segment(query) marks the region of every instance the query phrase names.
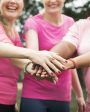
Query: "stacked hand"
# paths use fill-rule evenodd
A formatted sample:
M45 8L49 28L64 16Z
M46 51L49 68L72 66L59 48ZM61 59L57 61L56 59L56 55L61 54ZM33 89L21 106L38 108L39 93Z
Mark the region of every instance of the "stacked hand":
M52 74L54 72L56 73L61 72L59 71L64 69L64 66L60 63L63 62L63 64L66 60L61 57L55 53L47 51L35 51L32 53L32 57L30 57L32 61L33 62L37 64L42 66L47 72L48 74Z
M35 63L31 63L27 66L26 71L36 78L38 80L46 80L56 83L58 80L58 78L56 74L55 73L49 74L43 69L44 68L39 65L33 64Z
M58 81L58 76L56 75L64 70L68 70L67 69L73 68L74 65L73 64L71 60L66 60L55 53L46 51L36 51L32 58L32 61L35 63L31 63L29 66L28 64L27 71L37 78L37 79L41 80L45 79L51 81L55 83Z

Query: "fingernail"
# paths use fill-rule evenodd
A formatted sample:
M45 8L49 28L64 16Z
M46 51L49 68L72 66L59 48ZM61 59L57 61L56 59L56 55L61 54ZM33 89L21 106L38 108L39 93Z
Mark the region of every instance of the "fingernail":
M36 76L40 76L41 75L37 73Z
M67 59L66 61L65 59L65 63L68 63Z
M64 66L63 68L62 66L62 70L65 70Z

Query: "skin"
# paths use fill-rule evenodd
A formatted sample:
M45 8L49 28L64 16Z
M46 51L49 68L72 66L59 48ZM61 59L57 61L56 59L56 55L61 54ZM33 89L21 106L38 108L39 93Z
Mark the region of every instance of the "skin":
M65 58L67 59L71 57L72 54L77 50L74 45L68 42L64 41L62 41L62 42L55 46L52 50L52 51L55 50L60 56L60 54ZM76 68L85 67L89 67L90 65L90 52L88 52L86 53L81 55L71 59L75 62L75 63L76 67L75 65ZM65 62L65 69L68 69L73 68L74 64L72 61L69 60L68 59L66 64ZM62 46L63 48L66 52L62 51ZM61 60L62 62L64 61L62 60ZM63 62L62 64L64 64Z
M51 60L52 57L53 59L53 56L56 60L57 56L59 59L60 57L54 53L49 52L45 51L37 52L30 49L20 48L19 46L19 48L8 43L7 44L5 43L0 43L0 48L2 52L0 52L0 56L3 57L14 57L27 58L40 65L44 67L43 68L50 74L54 72L49 68L52 68L53 69L52 65L50 64ZM8 25L8 29L9 28L11 32L8 32L8 35L12 37L15 37L14 28L14 24L16 20L21 14L24 6L23 1L24 0L0 0L0 12L2 13L0 13L4 20ZM24 59L24 63L21 68L24 68L25 64L30 60L26 60L26 62ZM54 67L54 71L58 70ZM23 53L27 52L26 53L26 54ZM37 54L37 58L36 56Z
M57 26L58 25L62 24L63 23L63 19L61 15L62 8L64 4L64 0L43 0L44 8L44 13L41 14L43 14L43 18L50 23ZM37 51L38 50L39 50L38 36L37 32L32 29L31 29L27 31L26 34L26 42L27 48L30 48ZM73 86L75 89L77 97L77 99L81 99L79 101L79 107L81 111L82 112L83 112L82 108L85 107L85 103L83 97L83 95L80 85L77 75L76 71L74 71L76 70L72 71L73 77ZM43 77L47 79L48 80L52 81L52 79L50 76L48 79L48 76L46 72L45 71L43 72L41 67L37 68L39 67L37 67L34 72L32 69L32 74L36 74L36 75L39 79L43 79ZM65 61L61 60L62 63L60 64L57 62L56 62L58 66L61 69L59 70L64 70L61 68L63 67L62 64L63 63L65 67ZM58 52L56 51L57 47L56 48L52 48L51 52L52 51L60 54L61 56L66 57L63 55L61 55L63 53L59 53L59 49L58 48ZM52 64L53 63L57 60L52 60ZM27 70L30 70L28 65ZM41 78L40 76L41 73ZM60 72L62 71L58 71ZM31 65L30 66L31 68Z

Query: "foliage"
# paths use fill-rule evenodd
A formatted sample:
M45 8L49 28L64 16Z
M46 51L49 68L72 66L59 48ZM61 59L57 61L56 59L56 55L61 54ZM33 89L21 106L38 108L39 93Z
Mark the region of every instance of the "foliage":
M71 16L76 20L81 19L79 18L84 18L90 14L90 10L89 12L90 8L90 0L86 0L88 1L83 5L85 6L78 5L78 8L75 4L76 1L77 3L77 0L66 0L65 2L65 6L63 10L63 12L67 15ZM23 25L25 20L30 16L37 14L43 7L42 3L40 1L32 0L24 0L25 4L25 7L22 15L20 19L18 20L17 21L18 26L19 24L19 28L17 27L19 32L21 32L23 29ZM83 0L80 1L83 3Z

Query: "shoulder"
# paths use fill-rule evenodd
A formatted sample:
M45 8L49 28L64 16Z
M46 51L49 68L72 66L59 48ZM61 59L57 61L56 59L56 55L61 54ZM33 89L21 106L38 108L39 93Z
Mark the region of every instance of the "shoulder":
M74 19L71 17L63 14L63 17L65 21L70 22L74 22Z
M42 22L42 16L39 14L28 18L25 22L24 27L24 31L28 31L30 29L35 29L33 30L38 31L40 27L40 25Z
M40 14L38 14L34 16L30 16L25 22L25 24L34 23L38 23L38 20L39 22L42 18L42 15Z

